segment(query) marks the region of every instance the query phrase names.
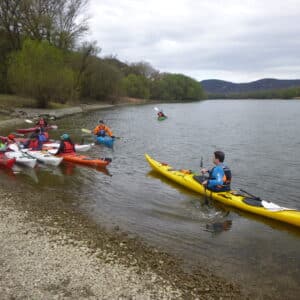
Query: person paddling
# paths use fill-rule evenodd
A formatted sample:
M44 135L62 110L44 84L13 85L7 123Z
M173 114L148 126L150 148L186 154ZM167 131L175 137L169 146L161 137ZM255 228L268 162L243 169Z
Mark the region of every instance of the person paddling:
M216 165L210 170L204 169L206 168L201 169L201 173L203 174L208 173L209 175L208 179L204 180L202 183L207 189L212 191L217 192L229 191L231 187L230 186L232 177L231 172L231 170L224 163L225 156L224 152L220 151L215 151L214 154L213 159L213 163Z
M110 128L106 125L105 125L103 120L99 120L99 125L98 125L94 128L93 133L98 136L103 136L107 135L113 138L114 138L113 134Z
M40 127L41 128L47 127L48 124L46 120L44 120L46 119L42 117L36 122L36 126Z
M160 111L157 113L158 117L158 118L162 118L167 116L162 112L164 111Z
M58 150L57 154L62 153L74 153L76 152L74 143L71 140L69 135L65 133L61 137L61 142L59 147Z

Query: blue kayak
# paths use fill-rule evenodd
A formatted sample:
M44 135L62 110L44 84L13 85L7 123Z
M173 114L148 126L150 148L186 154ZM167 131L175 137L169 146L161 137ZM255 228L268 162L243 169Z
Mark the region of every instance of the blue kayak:
M109 136L97 136L96 139L97 143L102 144L108 147L111 147L112 149L115 140L116 139Z

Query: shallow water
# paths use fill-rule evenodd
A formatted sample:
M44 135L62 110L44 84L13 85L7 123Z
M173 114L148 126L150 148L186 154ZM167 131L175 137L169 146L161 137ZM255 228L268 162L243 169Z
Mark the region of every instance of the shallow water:
M226 161L233 171L233 188L241 188L253 194L281 205L300 209L298 192L300 179L299 135L300 121L299 117L300 101L272 100L216 100L182 104L167 104L155 105L163 108L169 119L158 123L155 116L154 105L126 106L71 117L57 122L59 130L51 132L52 137L58 137L65 132L70 133L74 141L80 142L82 138L81 128L92 128L100 118L104 119L118 137L113 150L98 145L87 152L92 157L111 157L113 161L106 171L69 164L56 168L40 166L34 171L16 167L15 172L0 172L1 183L12 185L17 191L29 196L31 191L40 190L42 200L52 199L49 195L76 202L76 207L99 223L111 227L117 225L122 229L142 238L152 245L158 246L183 258L188 267L201 264L230 279L236 280L246 288L255 291L257 297L272 298L298 299L300 295L300 230L289 226L224 207L216 203L204 204L205 199L163 178L151 170L144 158L146 152L158 160L167 162L175 167L195 170L199 170L201 155L205 166L211 166L212 154L217 148L226 152ZM84 136L85 141L91 140L89 136Z

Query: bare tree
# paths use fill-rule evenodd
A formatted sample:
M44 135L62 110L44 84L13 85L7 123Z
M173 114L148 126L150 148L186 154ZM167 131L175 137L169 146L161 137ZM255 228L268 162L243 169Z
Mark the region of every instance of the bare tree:
M0 0L0 30L6 32L9 37L10 43L14 49L19 49L23 38L29 37L36 40L47 40L52 44L62 49L70 49L74 48L76 42L80 36L87 32L88 28L87 23L88 18L84 16L84 10L88 4L88 0Z

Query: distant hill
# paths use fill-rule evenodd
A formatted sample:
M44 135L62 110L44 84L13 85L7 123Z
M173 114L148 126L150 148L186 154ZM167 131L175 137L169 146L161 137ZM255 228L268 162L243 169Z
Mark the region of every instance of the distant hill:
M277 90L290 88L295 87L300 87L300 80L291 80L269 79L263 79L247 83L236 83L220 80L214 79L209 80L204 80L200 82L204 90L208 94L228 95L230 94L255 92L260 91Z

